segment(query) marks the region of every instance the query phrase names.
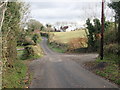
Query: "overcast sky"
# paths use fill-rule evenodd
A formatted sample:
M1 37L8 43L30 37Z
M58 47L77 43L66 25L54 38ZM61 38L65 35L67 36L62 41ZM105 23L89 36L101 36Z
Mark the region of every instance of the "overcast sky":
M101 18L101 3L100 1L102 0L92 0L92 3L91 0L38 0L40 1L36 0L32 0L32 3L31 1L29 2L31 6L30 11L31 9L31 17L41 22L42 23L47 24L45 23L54 24L57 22L67 22L76 23L80 26L84 25L87 18L91 18L91 19L95 17L100 18ZM105 7L105 13L108 20L112 20L112 15L114 15L114 14L107 6L106 4Z

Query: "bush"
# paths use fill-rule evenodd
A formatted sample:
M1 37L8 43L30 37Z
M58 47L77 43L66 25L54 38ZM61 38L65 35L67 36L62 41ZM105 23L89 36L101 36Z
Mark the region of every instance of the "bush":
M35 44L31 38L27 36L28 37L22 38L22 39L17 41L17 46L21 46L34 45Z
M27 35L22 32L19 32L17 40L17 46L21 46L23 43L25 39L26 36Z
M108 30L110 31L105 31L104 38L104 40L105 44L116 43L117 41L116 34L115 30Z
M66 52L67 50L67 45L59 43L53 42L48 43L50 42L47 43L52 47L50 48L61 49L62 52Z
M15 60L13 66L15 67L11 69L12 68L6 68L4 72L3 71L2 83L2 87L3 89L12 88L10 89L15 88L24 88L25 87L25 83L24 80L26 76L27 71L27 67L23 62L19 60Z
M117 55L118 51L118 49L119 45L117 44L108 44L110 45L105 45L104 48L104 52L106 55L109 54L113 54Z
M39 37L37 34L34 34L32 38L32 39L34 42L36 44Z
M108 56L108 59L113 61L117 64L119 64L120 60L120 58L118 56L118 52L120 48L120 46L117 44L108 44L110 45L106 45L104 48L104 53L107 58Z
M25 60L31 58L34 54L34 52L31 46L27 46L24 48L23 55L21 57L22 60Z
M87 38L75 38L71 39L68 43L68 51L71 51L79 48L83 48L87 47Z
M48 38L49 36L47 32L41 32L41 34L40 32L41 36L46 37Z
M31 38L30 37L26 37L22 45L25 46L30 45L34 45L35 44Z
M42 55L43 57L43 52L39 44L35 45L32 45L26 46L24 50L22 55L21 56L22 61L23 60L30 59L36 59L41 57Z

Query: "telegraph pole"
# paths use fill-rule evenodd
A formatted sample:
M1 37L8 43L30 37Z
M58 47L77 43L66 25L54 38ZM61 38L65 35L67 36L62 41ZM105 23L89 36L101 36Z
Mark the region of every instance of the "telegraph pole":
M103 45L104 47L104 0L102 0L102 9L101 20L102 26L101 33L101 37L100 50L100 59L103 60L104 54Z

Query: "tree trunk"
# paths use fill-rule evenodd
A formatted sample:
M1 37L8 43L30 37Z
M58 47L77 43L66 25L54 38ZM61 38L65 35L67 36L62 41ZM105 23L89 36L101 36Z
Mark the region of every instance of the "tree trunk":
M118 45L120 45L120 18L119 16L118 27ZM120 47L118 50L118 55L120 58Z
M118 60L119 58L120 58L120 17L119 15L118 24L118 36L117 34L118 38L117 37L118 41L117 39L118 42ZM119 60L118 61L119 69L118 73L119 73L118 75L120 75L120 64L120 60Z

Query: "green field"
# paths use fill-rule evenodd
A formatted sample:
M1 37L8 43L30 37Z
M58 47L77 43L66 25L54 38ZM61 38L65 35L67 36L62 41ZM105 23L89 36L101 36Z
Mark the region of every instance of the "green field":
M54 42L54 41L58 43L62 43L67 44L71 39L76 38L87 38L86 35L86 34L85 30L80 30L78 31L64 32L50 32L50 42Z

